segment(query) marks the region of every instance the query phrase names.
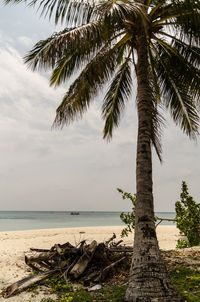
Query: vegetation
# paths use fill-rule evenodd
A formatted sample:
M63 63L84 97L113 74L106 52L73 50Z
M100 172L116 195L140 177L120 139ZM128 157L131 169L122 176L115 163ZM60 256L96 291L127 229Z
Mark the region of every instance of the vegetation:
M41 302L90 302L94 301L117 302L124 302L124 295L128 285L117 284L113 284L109 285L104 283L102 289L94 292L87 292L87 289L80 288L75 292L72 291L72 286L68 287L67 292L65 287L66 283L63 277L59 279L55 278L55 280L47 283L51 288L51 291L57 295L57 300L49 297L41 299ZM188 302L199 302L200 298L200 271L192 269L182 266L178 266L170 270L171 279L174 287L183 299ZM63 289L62 289L61 285L63 285Z
M183 248L195 246L200 244L200 204L194 201L193 197L189 195L187 184L183 180L182 185L182 191L180 195L180 200L175 203L176 216L176 220L177 228L179 228L181 234L183 234L187 239L179 239L177 244L177 248ZM133 195L118 188L117 190L122 194L122 198L131 200L133 207L131 213L126 213L122 212L120 215L121 220L127 225L122 231L121 236L122 237L128 236L128 233L134 229L135 225L135 214L136 194ZM155 221L159 218L155 217Z
M124 298L125 291L127 287L126 285L113 285L111 286L107 284L103 284L102 289L93 292L89 292L84 288L81 286L75 291L74 292L71 284L68 280L66 286L66 281L64 278L60 277L47 280L46 284L45 285L50 287L50 292L55 294L58 296L57 297L56 301L60 302L84 302L103 301L107 301L120 302L124 300L123 298ZM48 297L42 299L41 302L56 302L53 298Z
M118 192L122 194L122 198L131 200L132 204L132 211L127 213L122 212L120 215L120 220L121 218L122 222L126 224L126 227L122 230L121 235L122 238L128 236L128 233L132 232L135 226L135 212L136 198L136 194L132 195L131 193L126 192L119 188L117 188Z
M161 132L164 118L161 113L160 107L169 111L173 120L188 135L193 139L198 134L199 120L200 72L199 74L200 56L199 46L200 38L200 0L137 0L133 1L127 0L84 1L80 0L24 0L24 2L39 5L43 14L50 17L55 16L55 23L61 22L65 24L65 29L44 40L38 42L26 57L25 61L33 70L53 68L50 83L56 86L60 85L75 73L77 76L64 96L56 114L54 125L63 127L84 115L98 91L102 91L102 87L108 87L102 106L102 116L105 121L104 132L104 138L111 139L114 128L118 126L127 101L130 98L133 84L133 73L137 79L137 95L138 131L136 177L137 189L136 194L134 256L129 286L126 295L126 301L149 301L153 298L164 301L179 301L171 286L170 281L160 254L155 231L152 182L152 145L161 161ZM4 0L8 3L13 2L17 3L21 0ZM156 270L156 278L152 278L152 272Z
M177 201L175 205L177 226L182 234L186 236L186 239L179 239L178 242L177 246L178 248L195 246L196 245L200 245L200 204L199 204L195 201L194 201L193 197L189 195L188 188L186 182L182 181L182 190L180 196L180 201Z
M173 284L175 288L180 294L184 299L185 301L192 302L199 302L200 300L200 272L189 269L185 267L178 267L172 271L171 274L171 279Z

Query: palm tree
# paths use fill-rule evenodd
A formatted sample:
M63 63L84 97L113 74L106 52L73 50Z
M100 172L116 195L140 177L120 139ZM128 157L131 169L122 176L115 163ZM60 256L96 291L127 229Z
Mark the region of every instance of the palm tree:
M107 90L102 104L102 116L105 121L104 136L108 140L112 138L113 129L119 125L122 112L134 86L133 75L137 77L137 98L138 128L136 178L136 209L133 257L128 288L126 292L126 301L144 302L155 301L181 301L173 289L164 263L160 254L155 230L152 185L152 145L161 161L161 143L160 139L164 122L161 112L163 108L169 111L174 122L191 138L195 138L198 134L199 120L198 114L200 90L200 51L199 47L200 37L200 0L106 0L102 1L84 0L33 0L29 3L42 9L42 13L51 17L55 16L55 23L61 22L66 28L46 39L38 42L25 58L25 62L34 70L52 68L50 84L56 86L66 82L75 71L77 76L64 96L60 105L57 110L54 126L62 127L81 117L89 107L97 92L105 86ZM20 0L4 0L8 2L20 2Z

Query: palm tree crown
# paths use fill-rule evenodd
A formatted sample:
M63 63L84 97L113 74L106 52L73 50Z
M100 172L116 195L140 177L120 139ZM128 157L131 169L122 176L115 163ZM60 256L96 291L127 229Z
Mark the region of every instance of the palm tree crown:
M34 70L52 68L51 84L56 86L65 82L76 70L82 70L64 96L62 102L58 108L54 126L62 126L82 116L99 90L110 81L110 85L103 101L102 116L105 121L104 138L111 139L114 127L118 126L121 114L130 95L133 85L133 68L137 75L137 42L139 36L144 35L146 40L146 46L148 54L148 66L149 84L151 88L151 102L152 125L151 140L156 149L159 156L161 151L159 138L160 128L163 120L158 107L166 107L170 112L173 119L190 137L194 137L198 132L199 119L197 111L200 88L200 74L199 70L200 58L199 42L200 36L199 32L200 22L199 13L200 1L189 0L179 1L162 1L148 0L144 1L112 0L98 2L88 1L71 1L57 0L51 1L47 0L41 2L42 13L50 16L54 14L56 23L60 21L67 24L67 28L60 32L54 34L45 40L39 41L25 58L25 62ZM30 4L37 4L39 0L33 0Z

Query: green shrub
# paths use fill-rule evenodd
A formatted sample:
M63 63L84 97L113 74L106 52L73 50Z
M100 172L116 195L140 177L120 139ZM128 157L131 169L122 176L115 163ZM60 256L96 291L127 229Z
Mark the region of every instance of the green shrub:
M182 191L180 195L180 201L177 201L175 205L176 215L177 228L179 229L181 234L185 235L187 238L187 240L180 239L178 242L177 247L184 247L188 246L189 247L197 245L200 245L200 204L194 201L192 196L190 196L188 192L188 188L186 182L182 181Z
M131 200L132 204L132 212L124 213L123 211L120 215L120 219L123 220L121 221L127 225L122 231L121 233L121 237L129 236L128 235L128 233L132 232L135 226L135 212L136 198L136 194L132 195L131 193L126 192L119 188L117 188L118 192L122 194L122 198Z
M131 200L132 204L132 212L124 213L123 211L120 215L120 220L121 218L122 222L126 224L126 227L122 230L121 235L122 238L128 236L128 233L131 233L135 227L135 214L136 198L136 194L132 195L131 193L126 192L119 188L117 188L118 192L122 194L122 198ZM155 221L157 221L157 217L155 215L154 220Z
M189 247L189 244L188 240L182 239L178 239L178 241L176 247L176 248L181 249L181 248L185 248Z

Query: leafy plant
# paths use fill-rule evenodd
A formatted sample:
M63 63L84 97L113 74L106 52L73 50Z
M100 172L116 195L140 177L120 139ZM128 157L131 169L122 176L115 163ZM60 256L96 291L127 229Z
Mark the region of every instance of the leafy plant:
M122 194L122 198L131 200L132 204L132 210L131 214L130 212L127 213L123 212L120 214L120 218L127 226L122 230L121 235L122 238L128 236L128 233L132 232L135 226L135 212L136 198L136 194L132 195L131 193L126 192L119 188L117 188L118 192Z
M176 247L176 248L180 249L182 248L186 248L190 245L188 245L188 240L182 239L178 239L178 241Z
M192 270L183 266L179 267L176 267L176 269L172 270L170 274L173 285L179 294L183 297L184 301L191 302L199 302L200 300L200 273L197 271Z
M120 215L120 219L123 220L121 221L127 225L122 231L121 234L121 238L129 236L128 235L128 233L131 233L135 227L135 212L136 198L136 194L132 195L132 194L122 190L123 189L117 188L118 192L122 194L122 198L131 200L132 204L132 212L127 212L129 213L122 212ZM154 219L155 221L158 219L155 215Z
M182 190L180 196L180 201L177 201L175 205L176 215L177 226L180 231L180 233L186 236L187 238L186 240L180 239L178 242L177 246L178 248L182 247L186 247L186 245L189 247L197 245L200 245L200 204L199 204L195 201L194 201L193 197L189 195L187 184L184 180L182 183Z

